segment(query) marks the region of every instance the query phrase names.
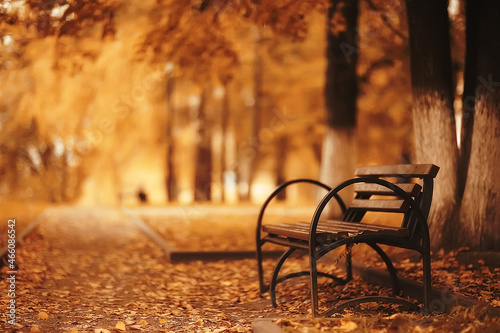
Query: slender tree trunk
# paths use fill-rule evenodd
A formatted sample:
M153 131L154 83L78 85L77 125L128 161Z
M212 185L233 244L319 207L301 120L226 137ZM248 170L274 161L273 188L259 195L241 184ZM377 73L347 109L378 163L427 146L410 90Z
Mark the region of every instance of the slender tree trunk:
M456 209L457 197L457 165L458 151L456 141L456 132L453 105L454 98L449 37L449 26L446 0L424 1L414 1L406 0L410 42L410 53L413 106L413 119L417 162L422 163L435 163L441 168L436 180L433 204L429 218L429 222L431 233L431 245L435 248L444 245L455 237L450 226Z
M187 96L186 104L176 105L176 111L174 143L176 149L174 158L176 183L177 187L177 202L184 204L189 204L195 201L195 188L197 153L198 146L199 124L198 114L201 100L199 87L188 81L186 81L179 87L178 92L182 96Z
M223 202L224 190L223 182L224 158L224 131L223 118L224 116L222 111L224 107L223 104L223 99L226 92L219 87L212 92L213 100L213 106L214 122L211 140L212 154L212 162L211 187L212 193L211 197L213 202L218 203Z
M168 106L167 115L166 130L167 152L166 157L167 171L166 182L166 186L168 201L173 202L177 201L177 184L175 176L175 170L174 155L175 151L174 146L173 130L175 125L174 121L175 117L175 109L173 99L174 88L174 84L173 79L167 79L166 86L167 100Z
M195 201L210 201L211 191L212 158L211 157L211 144L210 140L211 136L211 129L212 123L206 112L207 102L207 89L204 89L201 95L198 117L199 126L198 131L198 142L196 162L195 187Z
M238 190L237 165L236 160L236 148L235 125L235 121L233 113L230 109L228 87L227 83L223 86L226 92L223 101L223 131L224 135L223 164L224 170L223 174L224 194L224 203L236 204L239 201Z
M253 153L250 195L253 202L261 203L273 190L277 183L275 133L270 127L270 121L273 117L272 108L273 107L271 99L264 86L265 65L265 61L268 56L267 52L269 40L261 35L257 40L254 79L255 99L253 125L252 127L253 131L251 139L248 145L250 149Z
M468 51L477 53L469 58L476 62L469 65L472 67L466 82L475 82L474 95L465 96L465 98L473 96L474 102L474 111L471 115L469 120L472 124L472 137L469 131L464 139L470 146L470 158L462 203L460 211L461 243L468 245L477 250L500 250L500 169L498 165L500 158L500 65L498 61L500 57L500 42L497 35L500 30L500 1L480 1L469 1L467 17L468 40L472 39L476 41L474 49ZM468 26L472 22L475 26Z
M356 120L358 87L356 69L359 51L357 37L358 0L332 0L328 13L327 34L327 68L325 90L327 127L323 143L320 179L324 182L333 186L342 181L352 177L357 162L356 149ZM345 23L345 30L337 31L338 17L342 17ZM347 203L352 199L352 192L345 192L340 194ZM340 211L336 205L329 215L339 215ZM321 197L325 192L321 192Z
M287 141L288 141L286 136L281 136L277 141L277 183L280 184L286 181L285 175L285 171L286 153L289 147ZM278 200L285 200L287 196L287 191L282 191L278 196Z
M258 137L260 126L261 113L263 96L263 73L262 48L263 43L260 30L257 28L256 33L254 53L254 74L253 72L254 92L255 100L253 108L253 114L251 124L251 136L249 141L245 150L247 155L251 158L251 170L249 188L249 199L252 201L258 201L258 198L255 198L255 183L257 174L257 170L259 158L259 148Z

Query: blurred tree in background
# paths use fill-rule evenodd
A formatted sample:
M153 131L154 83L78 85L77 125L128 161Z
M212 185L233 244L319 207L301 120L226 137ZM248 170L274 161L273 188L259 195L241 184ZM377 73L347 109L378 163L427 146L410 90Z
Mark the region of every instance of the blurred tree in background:
M95 38L95 25L99 26L100 39L114 35L114 26L113 17L116 7L97 1L3 1L0 5L0 36L2 49L0 55L0 72L2 76L1 130L0 137L0 173L2 177L2 193L14 199L17 195L55 202L73 200L79 196L85 173L79 162L80 157L74 146L78 144L76 137L64 138L46 127L48 122L64 122L61 118L69 118L67 110L62 114L51 114L51 106L38 110L36 105L23 97L28 93L35 91L45 84L54 84L54 88L61 87L61 78L57 73L64 67L69 67L71 71L78 72L85 62L94 60L99 52L95 47L78 46L78 42L86 38ZM58 37L49 48L42 51L51 55L52 62L44 65L54 69L54 76L45 78L44 82L32 82L24 69L32 65L40 55L32 48L53 36ZM82 131L81 122L85 116L81 113L73 113L71 118L75 119L73 129L81 135ZM50 102L58 103L57 97ZM72 36L68 40L65 36Z
M14 75L11 61L7 61L11 77L19 81L21 72L35 84L29 103L26 95L18 97L19 104L5 103L8 109L18 109L16 116L24 123L30 117L40 124L41 141L51 141L57 134L66 150L72 150L77 162L68 171L80 170L74 198L84 191L112 203L124 198L134 185L130 178L139 159L149 158L150 167L163 169L169 201L210 200L214 202L246 200L259 201L277 182L294 177L317 177L321 158L321 147L326 128L324 124L332 112L342 113L341 108L325 109L326 36L329 7L334 8L336 24L341 28L343 4L325 1L283 2L174 1L144 2L140 4L104 1L60 1L41 4L30 1L2 6L2 35L16 59L26 59ZM365 149L359 158L360 163L396 162L411 150L411 124L406 112L409 106L409 87L403 73L404 67L404 40L393 32L405 28L398 2L377 4L362 1L359 28L350 38L349 52L359 55L358 78L351 74L360 84L359 126L364 134L359 141ZM151 134L136 128L134 137L130 135L130 124L153 126ZM133 70L124 72L117 67L133 58ZM404 89L398 92L386 88L393 85L397 79ZM145 88L139 73L157 85ZM10 128L14 112L5 112L6 123ZM298 198L301 194L289 190L288 199ZM146 102L154 109L145 117ZM375 143L383 140L390 142L383 148ZM137 81L148 97L140 96ZM164 158L158 158L158 149L165 149ZM321 163L328 167L331 160L323 158ZM40 57L32 57L41 49L45 50ZM393 125L394 131L384 131L384 127ZM380 90L373 95L368 87ZM52 79L36 79L40 74ZM382 90L386 100L377 96ZM143 183L152 181L142 175ZM149 99L153 88L156 97ZM75 92L69 88L81 86ZM390 45L396 41L400 48Z

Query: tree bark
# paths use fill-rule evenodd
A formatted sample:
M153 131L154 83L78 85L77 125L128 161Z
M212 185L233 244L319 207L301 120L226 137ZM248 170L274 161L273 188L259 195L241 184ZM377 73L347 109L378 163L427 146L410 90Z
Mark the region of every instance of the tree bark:
M220 87L212 91L212 100L213 116L214 122L211 139L212 160L211 189L211 196L212 202L217 203L223 202L224 194L223 178L224 166L224 114L222 110L224 109L223 100L224 97L227 92Z
M327 127L323 143L320 173L320 179L327 184L334 186L344 180L352 178L357 161L355 132L356 122L358 87L356 68L359 53L357 37L358 0L332 0L328 13L327 34L327 68L325 90L326 112ZM345 192L341 195L347 203L352 197L352 192ZM339 215L341 211L334 206L328 214L332 216ZM339 20L345 22L345 29L337 31ZM321 196L325 194L321 192Z
M236 158L236 150L235 129L234 116L230 109L228 86L226 82L224 86L225 93L223 99L222 119L223 133L224 140L223 141L223 173L224 201L225 203L234 204L238 202L239 200L238 196Z
M469 52L477 52L471 58L476 62L471 65L473 69L468 73L473 77L468 77L469 82L475 82L474 93L474 111L471 115L472 129L472 137L464 138L470 146L470 158L462 203L460 211L461 243L477 250L500 250L500 169L498 165L500 158L500 66L498 62L500 58L500 42L497 35L500 28L500 1L469 1L468 10L468 23L475 22L476 26L467 27L471 39L476 39L476 47Z
M320 170L320 179L325 183L331 186L335 186L342 181L352 178L356 167L357 159L357 149L356 130L353 128L340 128L328 127L323 141L322 154L322 164ZM352 187L350 187L340 193L343 200L346 204L350 203L354 194ZM327 215L331 217L339 217L342 213L339 205L331 205L327 210ZM320 190L319 194L320 198L326 194L324 190ZM329 161L326 163L323 161Z
M450 226L456 210L457 198L457 165L458 153L453 105L454 98L449 33L449 23L446 0L424 1L416 1L406 0L410 43L410 63L413 99L413 106L412 110L417 162L437 164L441 169L436 179L433 203L429 218L429 223L432 248L440 247L453 240L456 236Z
M174 122L174 111L175 109L173 101L174 85L173 79L167 79L166 86L167 102L168 104L166 130L166 139L168 147L167 146L166 163L167 165L166 186L168 201L173 202L177 201L177 184L175 176L175 170L174 155L175 151L174 146L173 129L175 125Z
M356 124L356 118L358 87L356 69L359 53L357 36L358 0L333 0L328 12L327 37L327 68L325 88L325 94L327 114L327 124L331 127L355 128ZM345 22L345 29L342 31L336 31L335 25L338 24L336 17L342 16Z
M465 43L466 47L465 55L464 78L464 89L462 97L462 118L460 144L460 148L458 174L458 197L462 198L464 191L468 171L473 128L475 101L476 103L475 94L477 76L476 72L477 58L477 41L476 43L478 23L479 18L477 14L477 7L474 1L466 1L466 6L465 10L466 16L466 39Z
M211 146L211 141L210 143L212 122L210 118L208 117L206 108L207 106L207 89L203 89L201 96L201 100L199 108L198 119L199 124L197 141L198 143L196 161L195 188L195 201L210 201L211 197L211 179L212 169Z
M266 36L264 31L260 31L257 39L254 68L254 85L255 97L254 112L252 128L253 132L251 138L247 144L248 155L252 155L252 171L250 189L250 197L252 202L261 204L265 199L274 189L277 183L277 179L276 132L270 128L271 121L275 116L273 112L273 104L272 97L265 84L266 65L269 57L269 45L270 41Z

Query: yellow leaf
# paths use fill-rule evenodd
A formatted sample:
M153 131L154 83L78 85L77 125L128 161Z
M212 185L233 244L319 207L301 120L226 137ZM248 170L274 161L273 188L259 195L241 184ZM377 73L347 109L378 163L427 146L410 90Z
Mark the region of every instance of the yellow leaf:
M69 332L70 333L79 333L77 328L71 328Z
M49 319L49 315L45 312L39 312L38 316L40 320L41 319L44 320Z
M142 320L138 323L143 326L147 326L149 324L144 320Z
M41 333L40 329L36 326L32 326L30 330L31 333Z
M119 330L124 331L126 330L126 326L124 322L120 321L116 324L115 328Z
M166 324L167 322L167 320L163 319L162 319L158 322L161 324Z
M341 329L348 332L356 330L357 326L358 326L355 322L351 321L341 321L342 325L341 324Z

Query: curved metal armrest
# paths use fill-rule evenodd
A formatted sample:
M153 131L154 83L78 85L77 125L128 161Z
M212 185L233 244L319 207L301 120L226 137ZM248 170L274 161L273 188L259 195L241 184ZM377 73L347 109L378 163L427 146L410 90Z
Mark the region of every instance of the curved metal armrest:
M269 196L263 204L260 211L257 224L256 237L257 235L257 242L261 241L260 240L262 221L264 214L265 210L271 201L283 190L290 185L298 183L309 183L323 188L327 191L331 191L332 188L329 186L316 180L311 179L307 179L298 179L287 181L279 185ZM346 206L342 199L337 195L331 195L336 199L342 210L342 212L346 212Z
M394 195L400 197L405 200L416 214L417 222L424 232L423 240L424 246L428 246L429 242L429 235L428 226L420 208L413 198L397 185L388 181L382 179L371 177L362 177L358 178L353 178L343 182L328 192L317 207L312 219L310 228L309 241L310 250L316 249L316 230L321 215L328 202L334 197L338 197L338 192L347 187L357 183L369 183L378 184L388 188L394 192Z

